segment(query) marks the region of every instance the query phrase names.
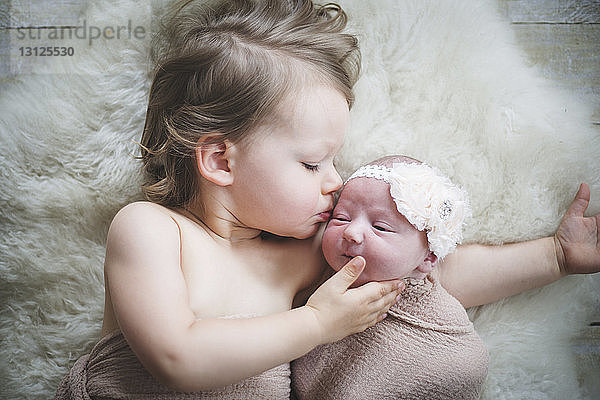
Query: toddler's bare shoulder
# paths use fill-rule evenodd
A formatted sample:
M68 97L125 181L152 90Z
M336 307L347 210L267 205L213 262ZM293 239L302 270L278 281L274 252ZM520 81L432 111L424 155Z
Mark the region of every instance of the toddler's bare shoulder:
M145 201L138 201L127 205L118 211L113 220L112 224L123 224L127 225L133 223L137 223L147 227L154 224L173 223L171 216L174 212L163 206L153 203Z
M178 226L172 216L174 212L162 206L148 202L136 202L127 205L117 212L110 225L107 242L107 247L116 247L127 248L131 250L135 249L141 246L149 246L156 245L160 246L169 245L169 243L178 244L179 236Z

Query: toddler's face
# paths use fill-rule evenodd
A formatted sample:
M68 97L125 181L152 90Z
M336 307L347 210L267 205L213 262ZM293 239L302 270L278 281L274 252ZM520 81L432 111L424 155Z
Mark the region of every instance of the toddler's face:
M350 180L343 189L323 236L323 253L330 266L337 271L355 256L360 255L366 259L366 268L353 286L357 286L370 281L378 281L409 277L419 277L423 274L415 269L428 257L429 251L426 233L418 230L402 215L398 212L389 192L389 184L377 179L360 177Z
M341 187L342 182L333 164L333 159L342 146L349 115L348 106L344 97L337 91L324 86L316 86L296 93L285 102L288 106L275 121L255 132L246 145L235 153L235 184L232 189L239 202L236 206L236 217L243 225L270 232L277 235L303 239L314 235L322 223L329 219L334 203L334 193Z

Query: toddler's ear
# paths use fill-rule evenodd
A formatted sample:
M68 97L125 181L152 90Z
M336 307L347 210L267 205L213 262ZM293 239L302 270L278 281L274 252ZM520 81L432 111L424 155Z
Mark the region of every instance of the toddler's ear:
M436 255L432 252L429 253L429 254L417 268L420 272L428 274L429 273L437 266L438 259Z
M221 186L228 186L234 181L229 166L229 150L232 144L227 140L216 142L210 140L207 138L199 141L196 148L196 162L198 170L203 177L209 181Z

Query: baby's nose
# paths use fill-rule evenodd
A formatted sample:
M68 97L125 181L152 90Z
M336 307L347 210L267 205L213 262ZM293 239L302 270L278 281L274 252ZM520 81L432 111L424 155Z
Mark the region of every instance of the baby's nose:
M347 241L357 244L361 244L363 241L363 234L359 226L355 224L351 223L346 228L343 233L343 238Z

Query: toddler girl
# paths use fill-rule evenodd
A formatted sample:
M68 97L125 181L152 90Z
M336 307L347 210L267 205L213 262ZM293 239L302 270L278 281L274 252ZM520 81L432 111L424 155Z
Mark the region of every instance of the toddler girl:
M400 291L401 281L375 283L347 291L364 266L364 260L358 257L312 295L305 305L291 310L295 295L321 275L323 264L316 230L330 217L335 194L342 182L332 162L343 143L356 73L356 41L342 32L346 15L335 5L316 7L309 1L229 1L204 7L185 3L166 27L165 38L150 92L142 146L143 164L149 180L144 188L148 201L126 205L115 217L108 233L105 266L106 305L101 339L90 354L79 359L58 389L57 398L251 398L288 399L290 390L289 362L319 345L362 330L382 319Z
M292 364L293 390L298 399L368 399L372 398L415 399L478 399L487 370L488 354L461 304L443 288L434 269L440 260L453 251L462 238L462 226L469 209L466 193L428 166L410 158L397 156L383 158L359 169L347 180L323 236L323 252L328 263L335 270L339 270L352 257L360 255L366 259L367 266L355 284L387 279L406 278L407 286L400 299L389 311L390 317L368 330L345 338L335 343L320 346Z

